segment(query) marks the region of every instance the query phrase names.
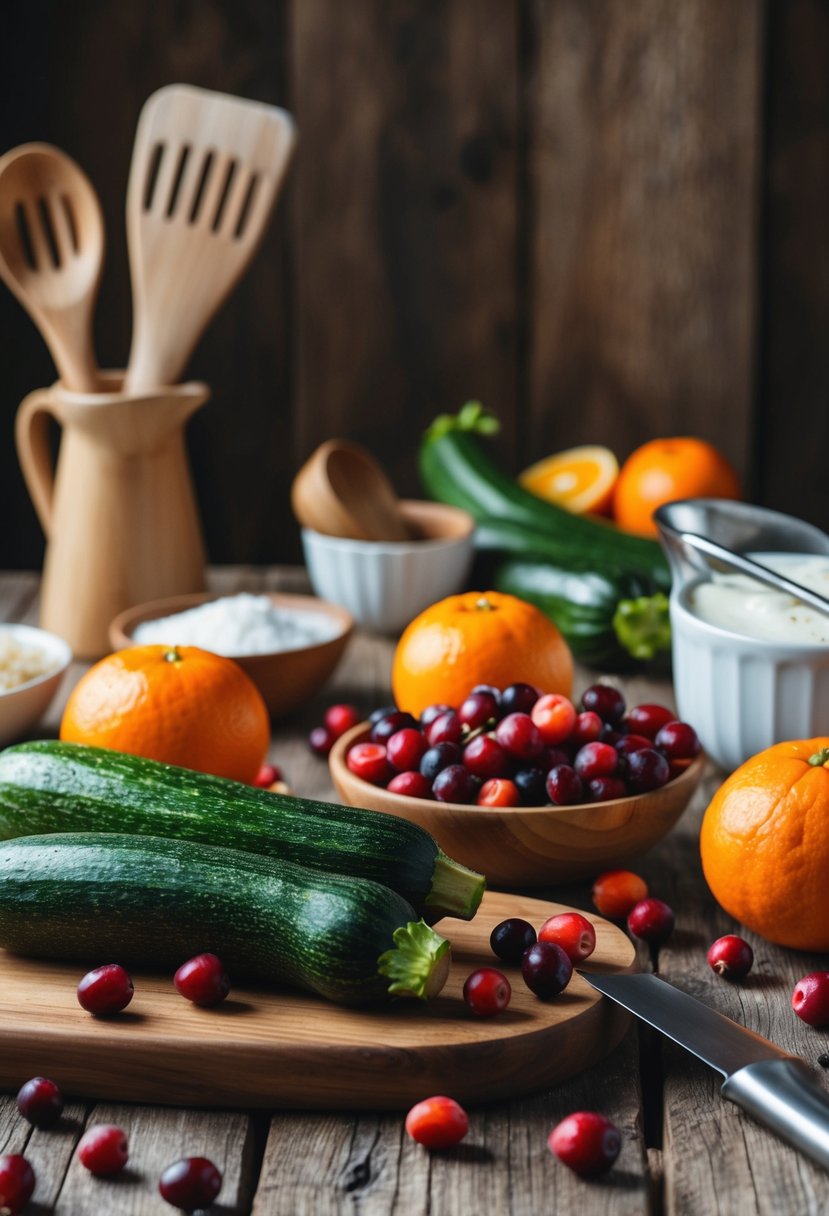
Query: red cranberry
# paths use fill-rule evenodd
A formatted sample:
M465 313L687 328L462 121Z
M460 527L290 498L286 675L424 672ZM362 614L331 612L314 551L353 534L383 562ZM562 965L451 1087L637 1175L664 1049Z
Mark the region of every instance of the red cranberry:
M496 739L511 757L520 760L530 760L540 755L544 746L541 734L529 715L516 712L508 715L499 722L495 732Z
M432 783L432 794L437 801L452 803L468 803L474 801L474 796L477 791L473 783L472 774L461 764L453 764L441 770L437 775Z
M661 944L669 938L674 928L674 914L671 908L663 901L649 896L635 904L627 918L628 929L633 935L653 945Z
M538 942L552 942L561 947L573 964L582 961L592 954L596 945L596 933L593 924L581 914L573 912L554 915L545 921L538 933Z
M631 871L623 870L613 870L600 874L593 883L592 894L593 901L598 911L604 916L617 919L625 918L637 903L647 898L648 888L643 879Z
M584 789L586 801L592 803L609 801L628 796L629 792L622 778L611 776L591 778L586 784Z
M613 776L618 773L619 755L615 748L609 744L596 741L583 745L576 754L573 763L575 770L584 781L597 777Z
M416 770L427 748L426 740L419 730L407 726L389 737L386 746L388 760L398 772Z
M587 688L584 692L581 699L581 706L584 711L590 711L596 713L604 722L614 724L621 722L626 710L625 698L618 689L609 684L597 683Z
M484 967L476 970L467 977L463 989L463 999L473 1012L481 1016L492 1016L503 1011L509 1003L511 996L511 986L506 976L495 968Z
M187 1212L209 1207L220 1192L222 1184L222 1175L211 1161L203 1157L190 1157L177 1161L166 1168L159 1179L159 1191L163 1199L173 1206Z
M458 711L458 718L462 724L472 730L494 723L498 715L498 701L490 692L481 691L471 693L461 705Z
M553 767L547 775L546 782L546 792L549 799L554 805L565 806L580 804L583 798L583 785L581 779L575 769L569 765L562 764Z
M469 1126L468 1116L456 1101L448 1097L440 1095L425 1099L413 1106L406 1116L405 1125L406 1132L415 1141L428 1149L443 1149L457 1144L466 1136Z
M564 950L555 943L538 941L523 954L521 966L523 978L530 990L542 999L547 999L560 993L568 984L572 976L573 967L570 959Z
M378 719L371 727L370 737L373 742L385 744L390 736L399 730L408 727L416 727L417 723L413 716L405 711L395 710Z
M30 1199L35 1187L35 1173L26 1158L18 1154L0 1155L0 1211L8 1216L15 1216L22 1211Z
M549 1147L556 1157L582 1177L595 1176L609 1169L618 1157L621 1147L621 1136L619 1130L604 1116L595 1112L579 1111L568 1116L555 1127L548 1138Z
M63 1095L54 1081L39 1076L31 1079L22 1086L17 1094L16 1103L20 1114L36 1127L45 1128L54 1125L61 1116L64 1105Z
M802 1020L815 1027L829 1026L829 972L823 971L808 974L797 983L793 992L791 1003L795 1012Z
M663 787L670 778L670 768L666 757L653 748L636 750L627 755L625 765L626 778L630 789L635 793L645 793Z
M86 1011L99 1016L116 1013L124 1009L131 1002L134 992L134 987L130 976L122 966L112 963L93 969L82 978L77 987L77 997L80 1004Z
M480 693L486 693L493 697L497 707L500 709L501 703L501 690L493 685L485 684L476 684L471 690L471 694Z
M310 732L308 736L308 744L311 750L318 756L325 757L329 754L335 740L334 736L330 730L324 726L316 726Z
M463 763L471 772L485 780L491 778L506 776L509 771L509 757L504 747L492 735L484 734L476 737L468 743L463 752Z
M526 683L515 683L504 689L500 697L500 709L503 716L513 713L529 714L541 694L536 687Z
M252 784L254 787L267 789L278 781L282 780L282 773L278 766L268 763L264 763L260 767Z
M177 969L174 976L174 984L179 994L199 1006L209 1007L218 1004L226 998L230 990L230 980L222 962L214 953L202 953L188 960Z
M421 729L425 730L428 725L444 713L452 711L452 707L447 704L441 703L434 703L423 710L420 715L419 721Z
M128 1159L128 1147L127 1138L123 1130L119 1126L102 1124L89 1128L80 1139L77 1149L77 1155L82 1165L96 1176L104 1176L116 1174L122 1170Z
M654 744L669 760L686 759L691 759L697 756L701 749L701 744L694 728L687 723L680 721L671 721L662 726L655 736Z
M335 739L341 736L361 722L361 712L353 705L343 703L330 706L324 714L324 724L328 729Z
M653 740L661 727L670 721L675 720L676 716L673 711L661 705L646 703L629 708L625 716L624 723L628 732L643 735Z
M420 771L431 783L442 770L452 765L458 765L461 761L461 750L456 744L445 742L429 748L424 754L420 763Z
M753 964L753 952L751 946L743 939L735 935L725 935L714 942L707 952L707 960L712 969L725 979L736 980L744 978L749 972Z
M520 963L526 950L537 942L536 931L532 925L520 918L508 918L495 926L490 935L490 945L494 953L504 962L510 964L516 964Z
M514 782L506 778L490 778L482 786L477 795L476 802L477 806L506 807L513 807L520 805L520 795L517 787Z
M425 740L429 747L444 743L459 744L462 736L462 726L457 713L453 710L449 710L435 718L424 730Z
M540 733L545 744L554 745L566 740L574 728L576 720L576 710L569 698L560 694L548 694L540 697L533 707L530 715Z
M431 787L431 782L418 771L397 773L388 783L387 790L391 792L411 797L428 799L432 798Z
M636 734L621 735L614 745L619 753L623 755L627 755L635 751L639 751L645 749L652 749L654 745L652 740L645 736Z
M349 750L346 759L347 768L357 776L366 781L376 785L384 784L389 775L389 767L386 748L383 744L375 742L362 742L353 745Z
M583 711L577 715L575 723L570 735L571 742L578 748L586 744L598 741L605 725L599 715L591 711Z
M396 704L377 708L371 712L368 721L371 728L382 719L398 712Z

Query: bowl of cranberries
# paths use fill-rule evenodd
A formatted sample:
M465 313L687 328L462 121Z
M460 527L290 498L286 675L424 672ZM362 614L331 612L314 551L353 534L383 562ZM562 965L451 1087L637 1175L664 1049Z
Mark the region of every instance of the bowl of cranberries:
M450 856L486 874L491 883L521 888L588 877L644 853L668 832L686 807L702 775L704 758L695 729L666 706L655 704L628 705L621 690L611 684L599 683L587 687L578 701L519 683L503 689L480 685L472 688L461 706L438 704L427 707L418 718L393 706L382 707L335 739L328 755L333 784L343 802L405 817L427 829Z

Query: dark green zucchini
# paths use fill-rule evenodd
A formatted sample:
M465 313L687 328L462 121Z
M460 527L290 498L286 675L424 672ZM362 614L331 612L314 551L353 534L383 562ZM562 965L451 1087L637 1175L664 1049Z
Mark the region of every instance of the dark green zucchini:
M481 436L498 431L498 420L483 411L479 403L471 402L455 416L445 415L436 419L426 433L419 451L420 476L426 492L435 499L464 508L476 519L492 518L510 522L578 549L600 570L604 565L649 575L660 590L670 590L670 571L658 541L624 532L613 525L592 517L575 515L530 493L498 468L481 442Z
M23 743L0 752L0 840L45 833L98 831L161 836L238 849L377 881L392 888L432 922L447 914L470 920L478 908L485 884L483 877L447 857L427 831L401 818L372 811L272 793L232 781L117 752L51 740Z
M173 969L202 950L218 954L231 976L302 988L343 1004L362 1004L395 995L427 998L441 989L449 968L450 944L416 916L408 902L377 882L328 873L239 851L157 837L88 833L26 837L0 844L0 946L24 956L74 960L87 966L113 961Z

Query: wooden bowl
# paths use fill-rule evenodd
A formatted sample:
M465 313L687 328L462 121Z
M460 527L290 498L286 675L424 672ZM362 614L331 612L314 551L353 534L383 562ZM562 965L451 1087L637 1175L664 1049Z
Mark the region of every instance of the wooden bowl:
M263 592L279 608L316 614L328 618L336 627L336 633L329 639L296 649L247 655L230 655L247 673L258 687L273 718L284 717L310 699L332 675L344 652L354 627L353 616L343 608L311 596ZM133 634L139 623L178 613L206 602L226 597L218 593L200 593L168 598L134 607L121 613L112 621L109 631L110 644L115 651L134 645ZM170 644L175 644L176 638L170 638Z
M615 868L647 851L673 827L686 807L702 775L706 759L702 754L667 785L648 793L610 801L566 807L487 808L426 800L393 793L351 774L345 764L348 748L369 737L369 726L364 722L340 737L329 754L330 771L338 796L346 803L400 816L425 827L449 856L484 874L492 885L520 889L591 878L607 869Z

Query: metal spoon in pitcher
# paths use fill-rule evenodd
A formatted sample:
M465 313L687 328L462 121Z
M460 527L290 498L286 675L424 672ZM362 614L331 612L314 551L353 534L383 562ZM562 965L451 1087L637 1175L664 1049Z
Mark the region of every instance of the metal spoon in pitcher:
M802 601L825 615L829 615L829 599L776 572L745 555L736 552L714 541L691 532L680 531L678 535L689 546L707 557L716 559L728 568L751 577L763 584L786 593Z
M105 243L103 218L95 189L77 164L58 149L45 143L30 143L13 149L0 158L0 275L32 318L51 351L65 389L86 393L96 390L98 375L92 336L92 314L100 280Z

